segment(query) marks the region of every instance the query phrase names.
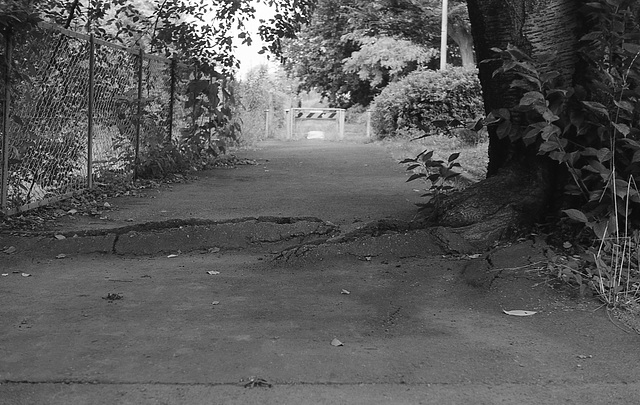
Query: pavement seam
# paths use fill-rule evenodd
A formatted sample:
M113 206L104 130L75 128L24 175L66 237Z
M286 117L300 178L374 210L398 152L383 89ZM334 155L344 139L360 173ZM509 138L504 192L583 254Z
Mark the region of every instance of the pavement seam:
M437 386L484 386L495 387L516 385L517 386L529 386L550 387L555 386L559 387L569 385L573 386L606 385L612 386L621 385L625 386L629 385L640 384L640 381L604 381L582 382L571 380L565 381L552 381L540 383L523 381L521 382L483 382L469 383L468 381L448 382L406 382L402 381L394 382L339 382L335 381L315 382L304 381L292 382L277 382L269 381L274 387L277 386L289 387L294 386L389 386L394 385L419 387L422 386L430 387ZM248 381L226 382L173 382L143 381L137 382L98 380L46 380L40 381L18 380L1 380L0 385L6 384L43 385L111 385L134 386L140 385L163 386L201 386L205 387L232 386L242 387Z
M0 233L0 236L4 234L9 235L16 233L23 237L52 237L56 235L62 235L66 237L81 237L104 236L111 234L121 235L131 232L141 232L154 231L177 228L184 226L198 226L217 225L236 224L255 221L256 222L263 222L278 224L294 224L298 222L314 222L332 225L321 219L316 217L287 217L265 216L259 216L257 217L247 217L235 218L224 220L211 220L190 218L186 219L173 219L162 221L153 221L119 227L84 230L52 231L34 232L25 232L19 231L4 233Z

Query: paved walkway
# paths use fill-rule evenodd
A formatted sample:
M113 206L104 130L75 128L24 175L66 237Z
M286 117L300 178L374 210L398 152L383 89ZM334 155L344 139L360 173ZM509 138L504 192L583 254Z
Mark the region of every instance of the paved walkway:
M58 240L53 234L25 239L0 235L0 247L11 244L17 251L1 256L0 303L0 404L558 404L635 404L640 394L640 366L635 358L640 338L615 326L593 300L577 300L548 288L539 270L550 251L535 238L488 252L453 252L443 238L447 230L402 228L414 216L416 195L404 172L380 146L346 143L301 142L266 144L242 155L258 160L259 165L204 172L198 181L174 186L141 198L127 197L110 201L117 209L104 213L107 219L81 218L60 221L54 234L68 236ZM521 309L538 311L530 317L508 316L502 310ZM368 225L385 218L386 228Z

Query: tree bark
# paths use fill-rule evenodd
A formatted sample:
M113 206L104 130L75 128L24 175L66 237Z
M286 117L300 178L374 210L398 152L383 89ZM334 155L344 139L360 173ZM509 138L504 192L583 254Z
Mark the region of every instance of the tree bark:
M469 69L475 68L476 64L474 56L473 41L472 35L468 28L462 25L454 23L450 23L450 28L448 33L450 38L458 45L459 50L463 67Z
M577 59L576 14L579 0L467 0L476 54L479 62L495 57L492 47L504 49L510 44L515 45L533 57L550 52L557 52L557 57L552 66L544 66L542 70L558 70L565 84L571 85ZM519 93L509 87L513 78L509 75L491 76L497 67L495 63L479 63L479 72L486 112L499 108L509 108L518 104ZM499 140L494 131L490 131L488 176L495 175L514 155L511 143L507 140Z
M537 156L537 149L497 138L495 127L489 127L489 161L487 179L459 193L446 197L435 206L434 217L440 224L454 227L465 238L480 245L488 244L507 235L513 230L529 225L544 216L558 185L560 167L544 157ZM552 70L560 71L563 83L571 86L577 60L576 12L579 0L467 0L477 60L482 61L496 56L491 47L505 49L509 43L514 45L533 57L554 51L558 54L552 65L540 67L542 72ZM499 108L511 108L518 105L521 94L510 87L513 77L506 75L492 76L499 63L479 63L479 74L486 112Z

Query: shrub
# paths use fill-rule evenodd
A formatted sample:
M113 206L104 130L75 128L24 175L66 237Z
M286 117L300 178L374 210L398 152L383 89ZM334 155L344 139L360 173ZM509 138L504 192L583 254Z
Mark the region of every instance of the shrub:
M426 136L442 132L454 135L450 130L449 126L458 126L464 123L484 114L483 104L481 96L481 89L476 70L469 70L458 67L451 67L445 71L424 70L413 72L401 79L388 85L374 100L372 108L372 127L375 135L379 138L392 137L412 129L420 129Z

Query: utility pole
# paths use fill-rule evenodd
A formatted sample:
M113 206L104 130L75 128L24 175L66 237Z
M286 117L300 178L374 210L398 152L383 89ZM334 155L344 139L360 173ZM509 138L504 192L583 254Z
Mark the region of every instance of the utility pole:
M447 26L448 22L448 0L442 0L442 20L441 27L442 25L441 33L440 66L440 70L442 71L446 70L447 56L447 36L448 30Z

